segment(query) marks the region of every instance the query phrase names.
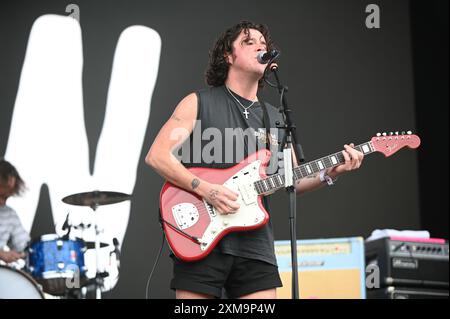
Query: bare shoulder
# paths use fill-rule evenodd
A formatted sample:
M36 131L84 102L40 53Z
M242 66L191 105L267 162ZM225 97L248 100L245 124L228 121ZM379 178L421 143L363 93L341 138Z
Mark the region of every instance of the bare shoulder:
M195 93L191 93L182 99L177 106L169 119L165 123L160 130L153 143L146 158L147 158L150 163L152 159L165 152L171 152L174 147L181 144L188 138L194 127L197 114L197 97Z
M185 121L195 121L195 120L197 116L197 107L198 101L196 93L191 93L182 99L177 106L171 117L171 119L178 122Z

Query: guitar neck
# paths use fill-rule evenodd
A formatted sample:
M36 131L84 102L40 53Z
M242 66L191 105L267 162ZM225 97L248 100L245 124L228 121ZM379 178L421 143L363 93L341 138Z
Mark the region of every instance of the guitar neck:
M298 166L293 169L294 183L302 178L304 178L318 173L322 170L340 165L344 163L345 159L341 151ZM259 195L266 195L285 187L285 180L284 175L279 174L275 174L255 182L254 185ZM375 149L371 141L353 147L357 150L361 152L365 155L375 152Z

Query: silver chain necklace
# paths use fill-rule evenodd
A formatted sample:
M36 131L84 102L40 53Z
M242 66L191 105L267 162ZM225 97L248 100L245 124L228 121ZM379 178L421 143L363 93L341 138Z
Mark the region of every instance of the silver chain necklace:
M231 91L226 85L226 87L231 96L236 100L238 104L242 106L242 108L244 108L243 114L245 115L246 119L248 119L248 115L251 114L246 110L248 109L256 103L258 101L253 101L249 106L245 107L239 100Z

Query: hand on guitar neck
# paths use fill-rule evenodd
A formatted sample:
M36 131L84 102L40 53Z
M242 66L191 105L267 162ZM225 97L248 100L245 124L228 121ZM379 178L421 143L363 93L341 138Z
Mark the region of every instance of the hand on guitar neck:
M364 157L363 153L355 149L355 145L352 143L348 145L344 145L344 149L342 152L345 162L342 164L331 168L328 173L331 177L335 178L340 175L359 168L361 165Z

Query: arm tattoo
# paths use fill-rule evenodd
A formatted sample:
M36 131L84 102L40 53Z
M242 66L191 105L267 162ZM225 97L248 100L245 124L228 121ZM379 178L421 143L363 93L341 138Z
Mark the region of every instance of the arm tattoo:
M181 119L175 115L174 116L173 114L171 118L176 121L179 122L181 121Z
M199 186L200 182L197 178L194 178L191 183L192 189L194 190Z

